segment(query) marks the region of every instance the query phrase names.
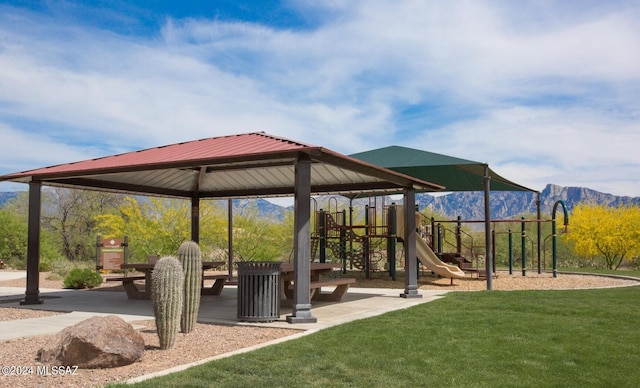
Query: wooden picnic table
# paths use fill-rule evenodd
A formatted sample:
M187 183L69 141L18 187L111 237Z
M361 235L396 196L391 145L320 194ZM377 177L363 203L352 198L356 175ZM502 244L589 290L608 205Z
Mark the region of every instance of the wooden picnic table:
M151 294L152 274L155 263L128 263L120 265L123 270L132 269L137 272L141 272L145 275L137 275L107 278L108 281L121 281L129 299L150 299ZM214 274L210 275L205 274L204 271L214 269L225 264L225 261L203 261L202 264L203 275L202 294L211 295L219 295L222 290L229 275ZM209 288L204 287L204 279L215 279L214 284ZM144 280L144 290L140 291L134 282Z
M312 300L319 301L341 301L348 289L350 284L355 284L355 278L344 278L340 277L323 279L322 275L330 274L337 269L342 269L342 263L311 263L310 272L310 295ZM281 265L281 297L283 306L291 306L293 297L294 279L294 268L293 264L286 263ZM321 287L333 286L337 287L330 293L321 293Z

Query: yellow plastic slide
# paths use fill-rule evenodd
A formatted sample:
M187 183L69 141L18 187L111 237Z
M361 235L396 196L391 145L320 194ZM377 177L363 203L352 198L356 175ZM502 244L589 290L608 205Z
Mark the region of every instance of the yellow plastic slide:
M419 261L429 270L441 276L453 279L454 278L465 278L465 273L457 266L444 263L438 257L424 240L418 237L416 240L416 251ZM404 211L402 205L398 205L396 211L397 231L398 237L404 236ZM420 225L422 215L418 212L416 212L416 225Z
M425 241L420 238L416 238L416 251L419 261L429 270L441 276L449 278L464 278L465 274L457 265L450 265L442 262Z

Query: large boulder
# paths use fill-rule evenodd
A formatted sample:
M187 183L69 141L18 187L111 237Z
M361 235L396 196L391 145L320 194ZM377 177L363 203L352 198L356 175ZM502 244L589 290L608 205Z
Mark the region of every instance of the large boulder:
M87 369L104 368L109 368L127 365L139 360L142 356L144 351L144 340L140 333L119 317L114 315L100 317L93 317L78 323L63 330L52 338L45 346L38 351L37 359L43 363L70 366L76 366Z

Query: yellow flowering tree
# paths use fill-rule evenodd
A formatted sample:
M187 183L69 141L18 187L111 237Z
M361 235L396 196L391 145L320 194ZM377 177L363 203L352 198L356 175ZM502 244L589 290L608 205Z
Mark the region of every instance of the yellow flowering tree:
M147 255L164 255L173 254L184 240L189 237L189 210L185 201L151 198L147 201L138 201L134 198L128 196L119 209L119 213L98 215L97 219L99 233L107 237L117 237L127 235L130 239L130 250L135 254L143 253Z
M105 237L114 237L129 236L130 242L129 248L133 256L141 260L148 255L175 255L181 243L191 239L191 203L187 200L152 198L140 200L128 196L117 213L103 214L97 217L97 232ZM237 260L278 260L284 258L291 250L293 229L292 214L285 217L285 222L277 223L257 216L257 208L249 208L234 215L234 255ZM200 204L200 245L205 255L216 260L225 260L228 254L228 218L227 201L215 200L203 200Z
M573 244L577 254L591 258L602 258L607 269L617 269L625 258L630 260L635 256L640 255L640 208L636 206L625 206L613 207L591 204L579 204L574 209L570 221L570 233L563 235L565 239Z

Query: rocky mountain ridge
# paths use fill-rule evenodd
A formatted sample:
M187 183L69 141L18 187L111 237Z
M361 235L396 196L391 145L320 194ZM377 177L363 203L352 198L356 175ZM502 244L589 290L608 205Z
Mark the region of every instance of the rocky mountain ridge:
M592 203L609 206L630 205L640 205L640 197L617 196L581 187L563 187L558 185L548 184L540 194L541 210L542 215L550 215L554 204L560 199L564 202L570 212L578 203ZM460 216L464 219L484 219L484 194L480 192L458 192L436 197L426 194L417 195L417 201L420 209L429 208L436 212L452 217ZM536 214L537 193L529 192L517 192L495 191L490 193L491 219L508 219L524 214Z
M581 187L564 187L552 184L548 184L540 194L541 210L543 217L550 214L556 201L562 200L570 211L577 203L593 203L610 206L629 205L640 205L640 197L617 196ZM466 220L480 220L484 218L484 197L483 192L458 192L439 196L422 193L416 195L416 201L420 210L429 209L439 214L453 218L458 216ZM529 192L518 192L492 191L490 195L491 219L508 219L525 214L536 214L537 193ZM257 208L259 217L271 218L282 220L286 210L292 208L277 205L263 199L239 199L233 201L234 214L241 214L249 208ZM16 196L16 192L0 192L0 206ZM365 206L370 202L366 199L359 199L354 201L353 205L358 212L363 211ZM340 198L336 201L338 209L347 209L349 205L348 199ZM329 197L320 197L315 201L319 204L328 203ZM383 200L387 205L395 201L388 197ZM396 200L397 204L403 202Z

